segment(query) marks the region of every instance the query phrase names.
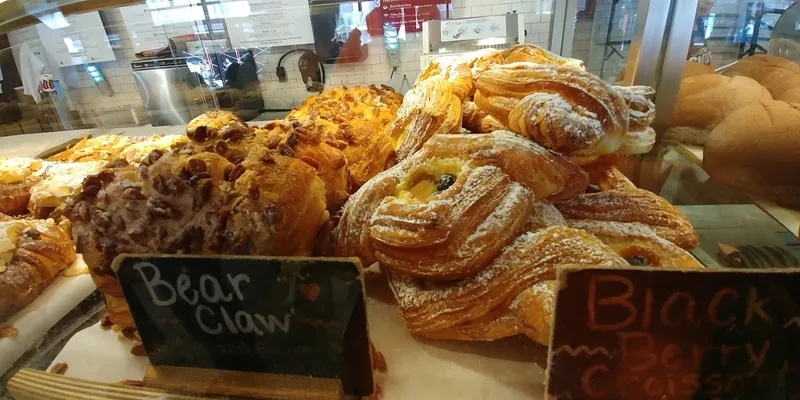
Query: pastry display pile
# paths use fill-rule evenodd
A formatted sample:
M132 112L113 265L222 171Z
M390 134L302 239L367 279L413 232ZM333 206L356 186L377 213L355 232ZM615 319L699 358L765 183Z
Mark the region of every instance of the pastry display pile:
M409 332L426 338L457 340L491 340L523 333L541 344L548 344L553 307L556 266L566 264L620 266L624 265L701 267L687 251L697 246L697 237L688 220L667 201L636 186L615 168L630 154L649 152L656 138L650 125L655 117L654 90L643 87L613 87L583 70L581 64L525 44L501 52L493 50L478 52L444 66L433 61L409 93L387 133L394 139L399 163L366 183L347 201L332 236L335 256L358 256L366 266L377 261L386 274Z
M43 251L25 259L27 271L42 271L46 266L66 263L76 255L61 247L70 240L53 222L22 219L50 217L71 228L71 234L107 304L109 321L129 333L136 329L111 263L121 253L215 254L358 257L366 267L377 262L388 279L409 332L433 339L488 340L523 334L542 344L548 344L554 297L555 267L564 264L621 266L634 265L700 267L687 250L697 246L697 237L688 220L663 198L637 187L616 169L631 154L647 153L655 142L653 89L642 87L614 87L585 71L581 63L530 45L518 45L504 51L484 50L448 63L432 62L406 97L385 86L332 89L307 99L284 119L251 126L231 111L211 111L190 121L184 135L135 138L104 136L84 141L49 160L17 159L0 161L0 211L19 217L11 220L6 236L16 238L18 251ZM37 241L59 241L60 246L29 245ZM17 257L3 257L10 270ZM40 224L35 232L25 224Z

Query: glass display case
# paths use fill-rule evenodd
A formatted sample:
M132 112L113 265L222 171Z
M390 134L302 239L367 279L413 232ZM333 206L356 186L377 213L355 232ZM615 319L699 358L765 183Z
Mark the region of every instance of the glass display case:
M248 398L497 399L672 398L797 398L799 317L792 318L800 301L792 287L800 269L800 124L800 56L797 38L800 5L791 0L259 0L0 1L0 399L241 397ZM759 303L748 284L773 298ZM754 315L774 325L749 324ZM719 316L727 311L736 323L724 323Z

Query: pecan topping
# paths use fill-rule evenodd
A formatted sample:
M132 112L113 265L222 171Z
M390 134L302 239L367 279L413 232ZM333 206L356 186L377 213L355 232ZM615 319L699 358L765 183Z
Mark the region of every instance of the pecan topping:
M169 194L169 190L166 183L164 178L160 175L157 175L153 177L152 182L152 186L155 191L161 194Z
M237 164L233 169L230 174L230 182L234 182L243 175L246 171L245 167L241 164Z
M271 134L266 138L266 142L265 144L267 148L271 149L275 149L279 144L281 140L281 138L279 134Z
M234 166L226 166L224 170L224 178L226 181L230 181L231 174L234 168Z
M318 169L320 165L317 161L309 157L301 157L301 161L302 161L308 165L315 169Z
M298 128L298 130L294 132L290 133L286 141L286 143L290 146L295 146L299 141L300 136L299 131L299 130L304 128Z
M97 176L102 183L107 184L113 181L115 176L115 173L111 170L104 170L97 174Z
M180 215L180 211L175 209L168 203L162 200L150 199L148 202L148 212L151 217L169 219Z
M195 186L200 180L207 179L211 178L210 174L206 172L202 172L192 176L189 180L190 185Z
M263 129L270 130L274 130L277 125L278 124L274 121L271 121L269 122L263 126Z
M280 154L289 157L295 157L295 152L293 148L288 145L282 143L278 145L278 150Z
M164 154L164 151L160 149L155 149L149 153L140 164L141 165L146 166L150 166L160 159Z
M346 93L344 97L346 101L351 102L355 101L354 100L354 98L351 93Z
M210 136L208 130L207 126L200 126L193 129L187 130L186 135L192 140L196 142L202 142L206 140Z
M105 167L110 169L124 167L129 165L128 161L124 159L119 158L106 164Z
M223 139L233 142L240 140L244 137L245 133L244 130L248 128L242 126L240 123L229 123L223 127L220 133Z
M201 204L207 203L211 196L213 188L213 182L209 179L200 182L200 183L197 187L197 197Z
M189 171L195 174L205 172L207 172L207 166L206 164L203 160L199 159L190 159L189 162Z
M226 142L220 141L214 146L213 152L215 152L218 154L223 154L228 151L228 146Z
M275 161L273 157L270 153L264 153L261 158L260 161L264 163L265 164L273 164L276 162Z
M132 200L145 200L146 196L142 193L141 188L137 187L128 187L123 190L122 197L123 199Z
M178 176L183 180L188 180L192 175L190 171L185 167L181 167L181 169Z

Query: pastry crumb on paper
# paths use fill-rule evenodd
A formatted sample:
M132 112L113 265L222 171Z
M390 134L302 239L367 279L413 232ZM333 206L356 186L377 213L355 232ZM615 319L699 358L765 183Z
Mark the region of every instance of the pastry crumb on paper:
M1 326L0 329L0 339L5 338L18 336L18 330L12 326Z
M61 363L56 363L50 370L49 372L55 374L64 375L66 372L68 368L68 364L64 362L59 362Z

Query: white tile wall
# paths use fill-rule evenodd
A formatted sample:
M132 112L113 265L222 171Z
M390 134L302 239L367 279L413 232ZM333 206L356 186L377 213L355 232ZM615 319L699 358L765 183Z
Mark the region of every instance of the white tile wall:
M134 84L130 63L135 59L133 47L118 8L100 11L109 34L118 34L120 49L114 51L118 60L98 64L115 93L112 97L103 97L81 66L63 68L69 75L78 77L69 85L68 95L71 107L79 111L86 122L96 122L92 115L103 109L115 107L141 106L142 102ZM326 87L350 85L388 84L401 91L409 90L420 72L421 42L421 33L410 33L402 44L401 58L402 64L392 77L385 50L382 36L372 37L368 45L369 55L363 62L339 65L325 65L327 78ZM503 14L514 11L525 14L527 42L547 47L549 43L551 13L553 0L453 0L453 18L460 18ZM256 57L256 61L263 64L259 77L266 108L290 108L298 104L310 94L301 80L297 66L298 54L288 56L284 61L289 81L284 83L279 82L275 74L277 63L283 52L275 54L261 54ZM17 48L22 42L39 41L34 28L9 33L12 47Z

